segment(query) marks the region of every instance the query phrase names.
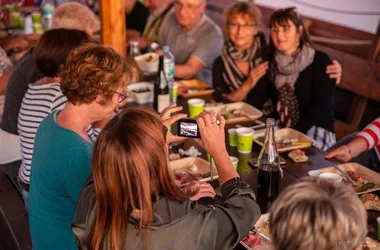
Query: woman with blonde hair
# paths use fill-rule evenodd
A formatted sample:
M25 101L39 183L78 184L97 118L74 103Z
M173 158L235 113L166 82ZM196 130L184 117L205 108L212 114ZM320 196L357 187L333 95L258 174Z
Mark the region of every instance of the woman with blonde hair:
M132 108L123 111L108 123L97 139L93 155L93 179L87 183L79 199L73 227L73 231L77 238L80 249L113 249L188 250L192 249L217 250L231 249L237 245L241 239L247 235L250 228L260 215L260 210L255 200L253 191L238 175L232 164L225 147L225 137L224 133L225 121L222 116L216 117L207 113L202 113L197 119L203 145L214 159L217 167L223 198L222 205L209 206L201 205L190 199L198 190L185 191L178 186L169 168L167 127L170 123L163 123L155 113L146 109ZM220 126L216 121L217 117L220 121Z
M367 214L361 201L353 189L353 188L344 183L336 183L318 179L317 181L306 180L292 185L283 190L279 197L275 200L270 209L270 218L269 225L273 246L277 250L285 249L288 250L319 250L323 249L336 250L357 250L361 249L361 245L367 233Z
M30 201L29 220L33 249L77 249L75 238L71 231L71 225L75 212L76 203L83 187L91 172L91 158L94 141L87 133L89 126L94 122L112 118L119 110L119 105L125 98L124 90L131 77L130 69L125 63L123 58L112 49L95 44L88 43L73 50L69 53L65 62L60 68L58 75L61 79L60 87L67 101L63 110L55 110L42 121L36 132L31 168L30 185Z

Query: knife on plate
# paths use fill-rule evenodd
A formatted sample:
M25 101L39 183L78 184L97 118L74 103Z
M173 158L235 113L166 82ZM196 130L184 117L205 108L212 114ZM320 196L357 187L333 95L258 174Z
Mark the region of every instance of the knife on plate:
M352 181L346 174L338 165L334 164L333 163L333 167L340 172L342 176L345 181L350 183L351 185L356 186L358 185Z
M310 147L314 144L312 142L306 141L298 141L294 142L289 142L283 143L284 142L279 143L276 143L276 146L284 147L297 146L303 146Z

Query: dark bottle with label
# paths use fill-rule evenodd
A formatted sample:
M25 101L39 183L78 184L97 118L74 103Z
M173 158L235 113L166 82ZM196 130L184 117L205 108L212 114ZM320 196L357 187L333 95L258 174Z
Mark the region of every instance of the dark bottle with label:
M283 175L282 168L281 170L279 155L276 148L274 134L274 130L275 120L269 117L266 121L266 125L265 142L260 152L258 160L258 180L257 193L259 197L266 199L272 199L276 198L279 193L280 181Z
M159 60L159 65L157 75L155 82L154 91L154 101L153 105L155 110L160 113L167 107L170 105L170 100L169 87L166 75L164 71L164 57L160 55Z

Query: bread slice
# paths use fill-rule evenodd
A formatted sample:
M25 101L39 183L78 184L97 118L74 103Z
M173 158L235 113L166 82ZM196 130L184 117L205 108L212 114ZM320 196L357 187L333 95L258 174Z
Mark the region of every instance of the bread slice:
M369 237L366 237L365 240L365 242L367 246L370 250L379 250L380 248L380 242L377 241Z
M363 203L366 210L373 210L380 211L380 200L378 196L368 193L370 194L363 194L361 197L361 199Z
M298 163L299 162L306 162L308 161L308 157L305 155L304 151L303 151L299 149L296 150L292 151L287 155L293 160L293 161Z

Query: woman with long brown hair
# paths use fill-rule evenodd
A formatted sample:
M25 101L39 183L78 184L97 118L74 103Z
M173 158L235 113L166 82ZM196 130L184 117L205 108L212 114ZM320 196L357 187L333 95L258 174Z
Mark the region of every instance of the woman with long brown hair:
M248 232L251 226L260 216L260 211L251 188L243 182L233 167L226 150L224 132L225 122L222 116L217 117L203 112L197 119L203 145L214 159L217 167L224 204L217 206L204 206L189 198L199 191L197 189L187 192L183 191L175 181L169 168L167 130L160 118L154 112L140 108L132 108L123 111L109 122L97 139L93 155L93 178L86 185L78 202L76 214L73 224L73 231L77 238L80 249L166 249L206 249L232 249ZM218 117L220 125L215 122Z

